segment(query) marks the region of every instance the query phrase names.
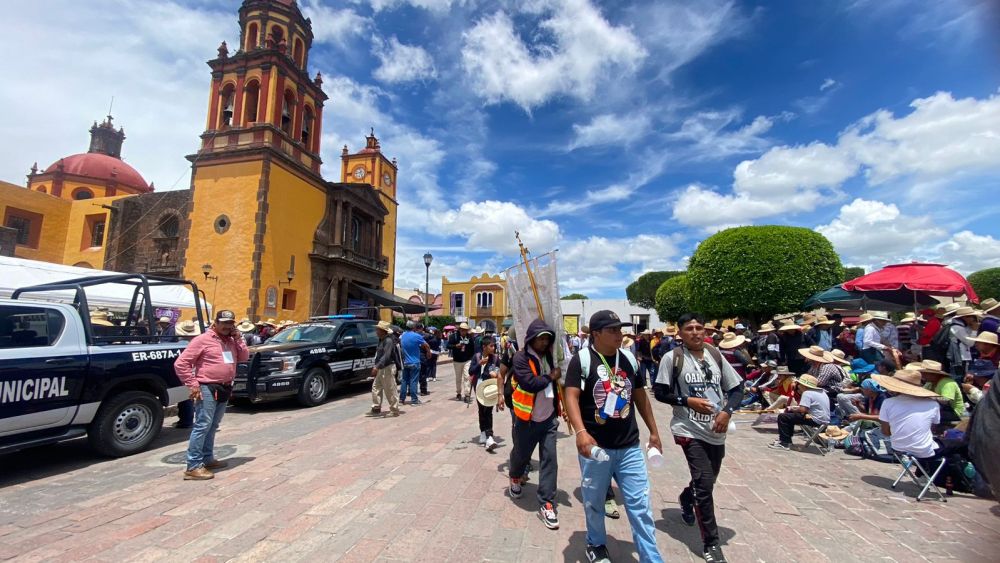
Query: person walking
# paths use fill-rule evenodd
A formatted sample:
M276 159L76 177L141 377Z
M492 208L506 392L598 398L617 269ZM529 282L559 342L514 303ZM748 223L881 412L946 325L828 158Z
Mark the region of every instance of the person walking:
M702 556L710 563L724 562L715 515L713 493L725 453L725 439L732 413L739 408L743 395L743 383L732 367L715 348L705 343L704 319L696 313L686 313L677 320L683 344L663 357L653 389L657 400L673 406L671 429L675 442L682 448L689 467L691 481L679 497L682 519L688 525L699 524L704 547Z
M631 325L622 322L613 311L603 310L592 314L589 324L594 345L575 354L567 368L565 395L567 413L575 435L582 478L581 493L583 498L587 531L586 558L592 562L608 562L604 502L613 476L622 492L635 546L640 562L662 562L656 543L654 522L648 493L649 483L644 452L641 447L636 412L642 417L650 433L648 447L661 453L662 445L641 369L636 370L636 359L620 348L623 337L621 327ZM594 459L595 448L602 449L609 460Z
M376 352L375 363L372 369L373 384L372 389L372 401L371 414L380 414L383 400L383 396L388 402L392 416L398 416L399 412L396 383L393 371L395 367L395 356L396 346L391 324L385 321L379 321L376 326L376 333L379 339L379 343Z
M452 355L456 389L456 400L462 400L469 401L468 373L469 363L475 352L469 333L469 325L463 321L459 326L458 330L449 337L447 346Z
M493 405L485 405L479 401L478 385L484 384L489 380L493 380L495 385L500 371L500 358L496 351L496 344L494 339L485 339L482 346L482 352L475 355L471 362L469 370L472 379L471 388L477 391L477 406L480 432L479 444L485 446L487 452L493 452L497 444L494 438L493 421Z
M400 404L405 404L407 392L411 397L411 404L416 405L421 404L418 395L418 388L421 364L421 356L430 354L429 347L421 334L415 331L416 324L412 321L407 321L405 330L400 339L400 345L402 353L403 371L400 389Z
M512 433L513 445L508 466L510 482L508 493L513 500L521 497L523 478L532 452L538 446L540 462L537 498L540 506L538 514L548 529L558 529L559 523L555 502L558 466L556 454L556 441L560 410L557 387L562 372L553 359L553 345L555 338L555 331L540 319L534 319L526 329L524 349L516 352L513 359L513 390L510 407L514 410L515 418Z
M249 351L243 339L236 330L235 314L229 310L219 310L214 322L206 332L194 338L174 362L175 370L180 380L189 390L194 409L194 424L189 441L184 480L205 480L214 478L213 470L227 467L226 462L214 458L214 444L215 436L225 412L235 376L237 363L248 361Z

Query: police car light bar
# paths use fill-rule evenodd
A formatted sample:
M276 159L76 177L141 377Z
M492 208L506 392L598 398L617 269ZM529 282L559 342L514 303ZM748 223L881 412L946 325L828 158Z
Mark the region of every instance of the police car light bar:
M339 314L341 315L336 315L316 316L310 317L310 320L322 320L345 319L353 319L358 317L352 314Z

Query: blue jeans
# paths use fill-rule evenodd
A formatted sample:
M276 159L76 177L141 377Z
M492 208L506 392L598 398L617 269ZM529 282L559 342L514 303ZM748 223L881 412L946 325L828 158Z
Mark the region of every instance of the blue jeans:
M642 563L663 561L656 544L654 523L649 494L649 483L643 450L638 446L624 449L607 449L610 460L606 462L598 462L578 455L582 476L581 493L584 503L587 532L587 544L597 546L606 545L607 538L606 533L604 505L612 477L616 480L622 493L626 513L629 520L636 550Z
M214 459L213 455L215 436L225 412L227 402L217 402L213 397L212 388L206 385L201 385L202 401L192 401L194 405L194 425L190 436L187 457L187 469L192 470L203 466Z
M420 364L406 364L403 368L400 390L400 400L405 401L408 390L413 402L418 402L418 397L417 393L418 389L418 382L421 369Z

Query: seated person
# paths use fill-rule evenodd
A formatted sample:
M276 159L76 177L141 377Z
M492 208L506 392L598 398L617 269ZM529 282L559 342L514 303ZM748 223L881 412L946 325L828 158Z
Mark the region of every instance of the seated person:
M796 425L804 425L818 427L830 423L830 404L828 394L819 386L815 377L811 375L802 375L796 381L797 387L802 396L797 407L788 407L785 412L778 415L778 421L779 439L768 445L770 449L790 450L791 440Z
M872 379L870 378L863 381L860 390L861 399L853 401L848 405L854 411L846 413L845 418L852 422L863 420L875 422L879 421L878 417L883 403L886 398L885 391Z
M769 410L781 410L795 402L795 384L794 373L786 366L779 366L773 371L776 377L771 381L766 383L760 387L755 387L751 388L751 392L760 392L767 401Z
M857 358L852 361L850 373L850 383L846 384L841 393L836 396L836 402L837 408L842 418L847 418L852 414L860 412L859 408L855 405L863 402L865 396L862 392L862 385L864 381L867 381L871 373L875 370L876 366L860 358Z
M952 426L960 420L965 411L964 400L961 389L956 381L946 372L941 369L941 364L933 360L926 360L918 364L915 364L924 381L928 382L925 387L941 397L939 401L941 409L940 422L943 426Z
M897 370L893 376L874 375L873 379L890 395L883 403L879 415L882 433L891 438L892 449L915 457L922 462L932 460L938 456L939 447L933 438L932 426L939 423L941 410L935 400L939 395L921 386L921 376L917 371L907 370Z

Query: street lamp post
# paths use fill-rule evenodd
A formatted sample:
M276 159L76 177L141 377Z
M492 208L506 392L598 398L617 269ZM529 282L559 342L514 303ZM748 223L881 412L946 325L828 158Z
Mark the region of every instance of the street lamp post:
M426 269L425 287L424 306L425 311L424 316L424 321L425 327L428 323L429 317L429 306L428 302L429 296L429 269L433 259L433 257L430 253L426 253L423 257Z
M212 303L213 317L215 311L216 305L217 287L219 276L212 276L211 273L213 269L212 264L204 264L202 267L202 271L206 281L209 280L213 280L214 284L213 291Z

